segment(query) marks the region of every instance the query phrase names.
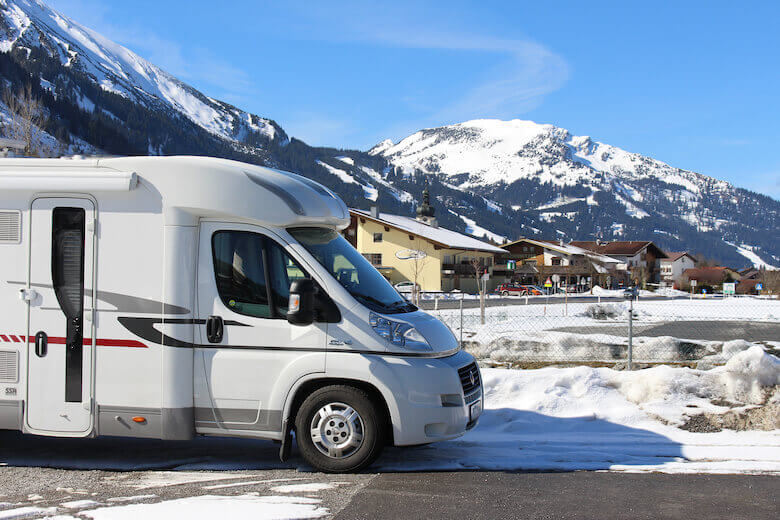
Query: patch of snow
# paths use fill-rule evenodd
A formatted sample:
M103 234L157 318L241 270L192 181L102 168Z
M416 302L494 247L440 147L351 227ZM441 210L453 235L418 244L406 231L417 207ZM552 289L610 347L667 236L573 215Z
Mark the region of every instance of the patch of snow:
M295 484L272 487L270 491L278 493L313 493L337 488L339 484L345 484L343 483L333 482L335 483L313 483Z
M775 270L779 268L764 261L759 255L754 252L754 246L744 244L740 245L723 240L728 244L736 248L737 252L751 262L754 267L759 268L765 268L771 270Z
M574 202L581 201L585 201L587 198L577 197L569 197L559 196L554 200L538 207L534 209L543 210L550 209L569 204Z
M82 508L96 506L101 504L93 500L85 499L83 500L79 500L64 502L60 504L63 507L70 509L78 509Z
M185 471L160 471L158 472L148 472L143 474L138 481L130 485L130 487L140 490L153 488L166 487L189 484L234 479L257 477L259 475L249 475L237 473L221 472Z
M475 220L469 218L459 214L451 210L447 210L458 217L466 224L466 232L469 234L478 238L485 238L497 243L502 244L507 241L506 237L492 232L482 227L477 225Z
M95 520L134 520L141 518L148 520L179 518L186 518L190 520L211 520L215 518L250 518L260 520L276 520L318 518L328 515L330 511L319 506L320 500L299 497L243 495L239 496L221 496L206 495L165 501L151 504L138 504L100 508L79 513Z
M340 161L351 166L354 166L355 162L353 161L355 160L350 157L346 156L337 156L339 157L335 157L335 159Z
M393 141L389 139L385 139L370 149L367 153L370 155L382 155L386 151L394 146Z
M43 515L52 515L57 512L57 508L55 507L46 508L33 506L26 506L12 509L8 509L0 511L0 520L20 520L35 517L39 517Z
M338 177L342 182L347 183L357 183L353 176L343 170L334 167L322 161L318 160L317 159L317 163L324 168L330 173Z

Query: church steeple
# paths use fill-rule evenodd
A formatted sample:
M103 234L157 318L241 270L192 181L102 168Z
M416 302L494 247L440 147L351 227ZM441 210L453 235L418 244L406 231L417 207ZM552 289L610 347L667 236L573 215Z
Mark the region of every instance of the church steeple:
M437 225L435 217L435 208L430 203L430 194L426 181L426 186L424 189L422 194L423 200L422 204L418 206L416 211L417 215L417 220L424 222L435 227Z

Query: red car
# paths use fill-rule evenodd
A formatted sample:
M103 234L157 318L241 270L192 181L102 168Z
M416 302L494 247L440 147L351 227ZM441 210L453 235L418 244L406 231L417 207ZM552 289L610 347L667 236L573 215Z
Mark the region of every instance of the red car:
M495 293L505 296L513 295L522 296L528 294L528 289L524 286L515 284L507 283L496 286Z
M505 283L497 286L495 290L495 293L505 296L515 295L515 296L538 295L545 294L537 288L531 285L523 285L517 284Z

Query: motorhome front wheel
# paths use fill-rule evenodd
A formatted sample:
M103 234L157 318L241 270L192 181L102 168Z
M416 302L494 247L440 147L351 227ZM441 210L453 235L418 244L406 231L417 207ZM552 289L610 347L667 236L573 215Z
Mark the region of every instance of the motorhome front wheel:
M337 385L325 387L314 392L302 404L296 417L296 437L299 448L304 458L315 468L325 472L337 473L357 471L371 464L379 455L384 445L382 415L377 406L364 391L353 387Z

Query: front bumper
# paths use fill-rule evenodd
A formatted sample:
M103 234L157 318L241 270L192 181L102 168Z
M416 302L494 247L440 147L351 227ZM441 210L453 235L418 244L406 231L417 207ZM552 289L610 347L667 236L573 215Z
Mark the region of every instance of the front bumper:
M447 358L429 359L406 358L402 363L390 363L386 365L390 373L390 377L382 378L394 399L394 407L397 411L393 420L394 442L396 446L416 445L457 438L476 425L483 406L483 391L480 374L473 357L465 351L461 351ZM477 379L475 384L470 384L465 392L460 372L473 364ZM459 397L459 404L448 403L443 405L443 396L455 396Z

